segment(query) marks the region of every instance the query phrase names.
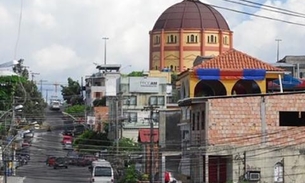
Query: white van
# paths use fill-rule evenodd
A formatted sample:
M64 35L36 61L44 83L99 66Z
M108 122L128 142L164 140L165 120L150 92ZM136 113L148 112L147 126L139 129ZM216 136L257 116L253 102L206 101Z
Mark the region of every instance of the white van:
M110 162L107 161L103 159L98 159L97 161L93 161L91 166L89 168L91 172L91 174L90 183L113 183L114 181L114 172L112 167L110 163Z

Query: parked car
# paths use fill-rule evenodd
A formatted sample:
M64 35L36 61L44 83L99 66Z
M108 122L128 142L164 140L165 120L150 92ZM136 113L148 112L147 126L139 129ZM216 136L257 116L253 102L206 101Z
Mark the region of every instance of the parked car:
M73 139L73 137L72 136L64 135L63 134L63 138L61 142L63 145L68 142L72 143Z
M51 167L52 166L54 166L56 157L54 156L48 156L46 162L47 165Z
M23 138L33 138L34 136L34 132L31 130L27 130L23 132Z
M27 147L31 146L30 142L28 141L23 141L22 146L23 147Z
M83 156L79 156L79 158L77 160L76 165L79 166L87 166L91 165L92 162L97 160L97 158L93 155L81 155Z
M57 159L56 157L53 167L54 169L61 168L66 168L67 170L68 166L68 162L67 158L63 157L58 157Z
M71 130L67 130L67 129L63 131L62 134L62 135L67 136L73 136L73 131Z
M66 150L73 150L73 148L72 143L68 141L69 142L67 142L63 145L63 149Z
M76 151L72 150L68 151L66 156L68 159L68 163L71 165L75 165L76 164L79 157L79 155Z

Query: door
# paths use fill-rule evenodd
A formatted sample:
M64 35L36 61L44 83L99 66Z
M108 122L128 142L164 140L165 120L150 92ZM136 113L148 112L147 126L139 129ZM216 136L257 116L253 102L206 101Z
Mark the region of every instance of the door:
M208 163L209 171L209 183L226 183L227 181L227 158L224 156L209 156L209 165Z

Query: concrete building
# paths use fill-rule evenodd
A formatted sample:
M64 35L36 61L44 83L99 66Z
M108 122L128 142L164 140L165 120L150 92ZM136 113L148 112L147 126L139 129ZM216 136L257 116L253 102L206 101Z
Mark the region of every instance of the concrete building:
M104 65L99 65L97 66L98 72L86 77L85 80L85 88L86 88L85 92L86 100L85 98L86 104L86 105L91 106L93 106L93 103L95 99L102 99L104 96L109 97L115 97L118 92L116 87L116 83L117 79L121 76L120 71L120 69L121 65L117 64L108 64Z
M165 77L148 76L142 77L133 77L123 76L118 79L118 96L117 100L114 100L114 104L118 101L117 107L120 111L120 114L116 115L119 119L116 118L110 121L119 120L121 125L120 128L120 136L132 139L137 142L138 138L139 129L146 128L150 128L150 120L152 119L154 126L154 128L158 128L159 119L157 110L165 109L167 102L167 97L171 95L171 91L167 89L168 83L167 78ZM150 111L144 108L149 106L154 106L156 109L153 114L153 116L150 116ZM113 126L112 131L115 127ZM114 125L116 123L111 123Z
M179 103L183 111L182 120L189 124L189 131L182 131L188 134L184 139L189 140L188 147L184 147L183 153L185 157L184 162L184 173L190 173L191 182L218 182L223 183L230 182L239 182L245 180L250 180L250 182L303 182L305 175L303 170L304 160L304 144L305 140L303 131L305 130L304 116L305 106L304 108L305 92L294 92L292 93L283 93L253 94L245 96L213 96L200 98L184 99Z
M305 76L305 56L303 55L299 56L295 56L290 55L286 56L282 59L280 60L275 64L287 64L286 66L286 70L290 72L293 77L300 78L304 78ZM278 65L280 66L282 65ZM290 67L287 67L288 66Z

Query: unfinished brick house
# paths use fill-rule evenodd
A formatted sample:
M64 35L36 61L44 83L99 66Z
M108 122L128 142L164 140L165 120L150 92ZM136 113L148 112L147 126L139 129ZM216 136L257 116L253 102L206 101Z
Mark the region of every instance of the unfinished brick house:
M210 60L204 62L180 75L181 99L179 103L182 113L182 118L180 124L182 139L182 159L180 165L180 172L190 176L190 182L222 183L247 181L254 182L278 183L283 182L302 182L305 178L304 164L305 160L305 134L305 92L298 92L268 93L268 82L282 76L281 70L236 50L232 50Z

